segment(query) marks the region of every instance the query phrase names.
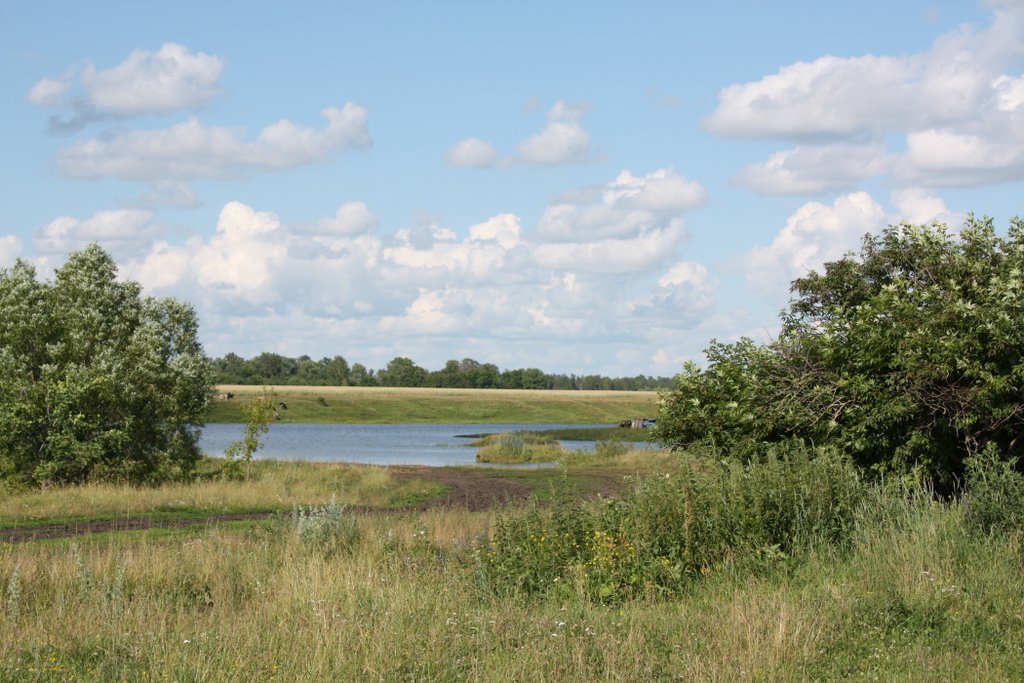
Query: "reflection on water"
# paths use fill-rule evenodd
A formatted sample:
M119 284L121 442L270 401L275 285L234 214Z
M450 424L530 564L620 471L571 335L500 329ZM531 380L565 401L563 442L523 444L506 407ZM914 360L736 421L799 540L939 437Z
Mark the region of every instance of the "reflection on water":
M472 440L459 435L519 431L532 431L560 428L598 427L607 425L550 424L273 424L256 458L326 462L348 462L385 465L411 464L436 466L459 465L475 465L476 449L467 445ZM200 445L203 451L212 456L222 456L229 443L242 438L244 430L243 424L208 424L203 430ZM592 450L595 442L572 441L565 444L570 448Z

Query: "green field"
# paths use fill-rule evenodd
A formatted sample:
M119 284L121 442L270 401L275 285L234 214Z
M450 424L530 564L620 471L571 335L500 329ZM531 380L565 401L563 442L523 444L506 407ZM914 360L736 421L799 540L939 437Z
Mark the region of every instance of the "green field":
M447 423L578 423L609 424L636 417L656 415L659 397L656 392L581 391L348 387L307 387L274 386L278 399L288 407L277 411L281 422L308 423L399 423L422 422ZM216 396L230 392L235 396L230 400L215 398L208 422L242 422L241 405L245 398L261 391L261 386L223 385L216 388Z

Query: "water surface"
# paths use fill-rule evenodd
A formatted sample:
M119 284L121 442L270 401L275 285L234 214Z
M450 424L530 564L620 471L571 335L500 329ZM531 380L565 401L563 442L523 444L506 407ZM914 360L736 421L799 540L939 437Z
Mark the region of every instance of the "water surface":
M403 424L276 424L271 425L263 446L254 457L261 459L298 460L321 462L346 462L385 465L422 465L439 466L476 464L476 448L468 446L472 439L459 437L469 434L496 433L516 431L535 431L559 428L597 427L612 425L576 424L441 424L425 423ZM203 429L200 445L203 451L213 456L222 456L230 442L243 438L244 424L207 424ZM575 449L593 449L594 442L570 441L565 446Z

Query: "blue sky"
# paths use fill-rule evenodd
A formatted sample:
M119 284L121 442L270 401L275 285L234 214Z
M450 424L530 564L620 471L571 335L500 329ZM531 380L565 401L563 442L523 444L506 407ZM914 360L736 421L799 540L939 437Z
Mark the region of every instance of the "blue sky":
M856 247L862 235L901 221L961 223L968 213L992 216L1003 229L1019 208L1024 170L1024 2L955 2L495 3L24 2L7 0L0 4L0 74L3 210L0 214L0 268L24 257L48 275L73 250L96 240L151 294L189 299L197 309L207 353L340 355L375 368L402 354L431 369L467 356L506 368L534 366L553 372L668 375L700 354L710 338L770 337L792 278Z

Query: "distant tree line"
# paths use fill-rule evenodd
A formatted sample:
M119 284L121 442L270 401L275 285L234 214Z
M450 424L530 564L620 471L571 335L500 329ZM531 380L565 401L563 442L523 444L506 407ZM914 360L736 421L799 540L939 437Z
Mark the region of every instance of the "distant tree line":
M375 370L358 363L350 364L342 355L315 360L305 355L294 358L266 352L249 359L230 353L212 360L216 382L222 384L269 385L350 386L533 389L566 390L647 390L670 389L674 386L671 378L638 375L634 377L612 378L598 375L550 374L536 368L501 370L493 363L481 363L472 359L448 360L441 370L428 371L407 357L396 357L383 369Z

